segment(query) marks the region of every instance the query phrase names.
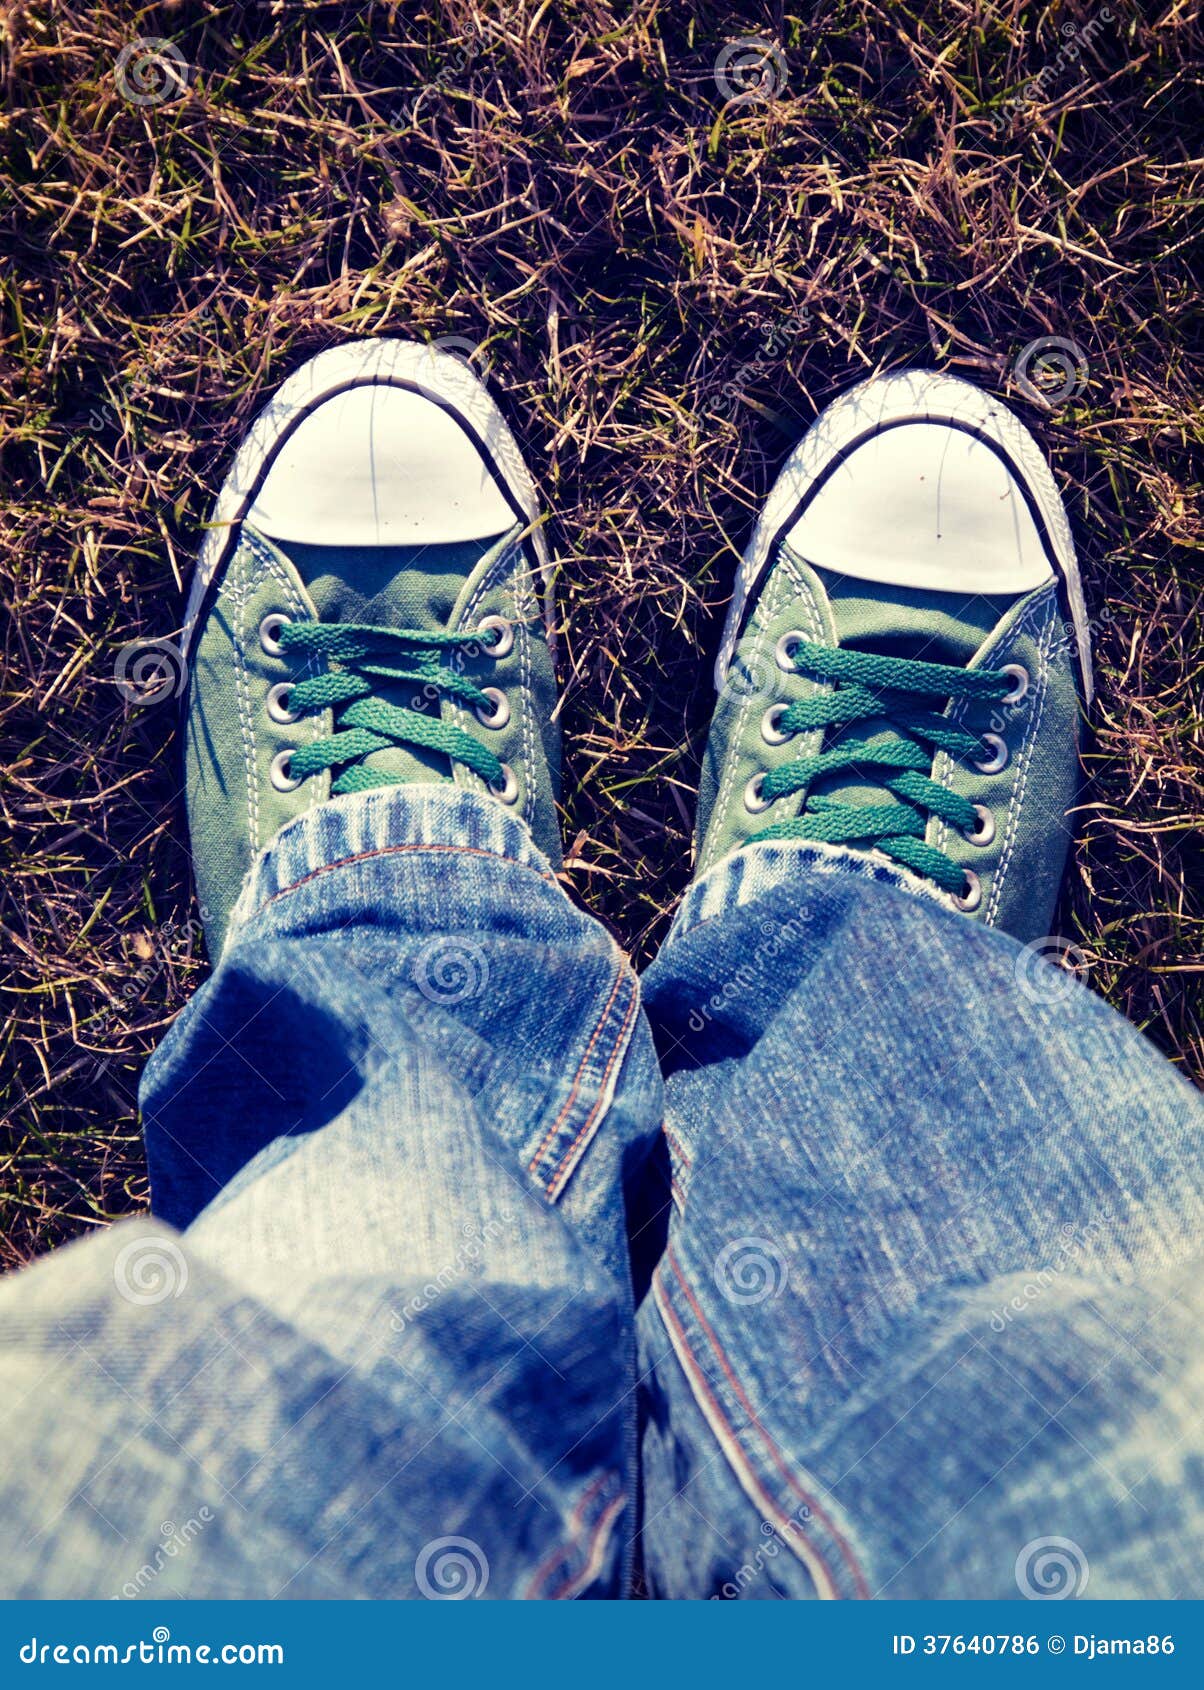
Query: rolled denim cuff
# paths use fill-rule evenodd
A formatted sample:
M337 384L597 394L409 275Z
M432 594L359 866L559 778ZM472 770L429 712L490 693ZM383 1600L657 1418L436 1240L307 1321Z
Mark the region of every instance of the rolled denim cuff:
M746 846L728 855L690 886L680 906L669 934L670 939L719 916L730 909L746 905L781 884L795 881L802 885L813 878L852 877L897 888L923 898L951 911L956 909L950 896L881 854L856 851L819 841L775 840Z
M394 853L453 851L508 859L533 870L550 883L557 884L553 867L535 845L526 824L495 800L445 782L381 786L336 797L288 823L257 857L247 875L230 918L226 941L227 950L258 912L275 899L325 870Z

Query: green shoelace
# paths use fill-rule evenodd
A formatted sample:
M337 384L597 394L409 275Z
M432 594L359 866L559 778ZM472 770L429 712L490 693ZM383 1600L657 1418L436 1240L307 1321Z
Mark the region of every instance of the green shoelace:
M300 780L329 768L344 767L331 786L331 793L341 794L404 781L400 774L364 768L362 761L371 753L392 747L418 747L438 752L470 768L495 789L504 783L505 770L497 756L462 728L416 709L394 705L378 695L381 680L411 685L430 698L447 696L474 708L492 709L493 701L470 678L455 671L446 660L448 655L469 647L488 650L502 639L502 632L441 633L355 624L287 621L277 636L282 650L322 658L338 666L291 686L287 709L298 716L329 708L335 710L334 733L292 752L288 777Z
M928 702L964 699L999 702L1015 688L1015 675L995 670L978 670L828 647L799 639L790 653L796 671L832 685L833 689L790 704L775 722L781 734L842 727L873 719L877 728L869 737L845 732L831 749L785 763L760 778L760 798L775 800L806 789L819 778L851 771L893 795L880 803L850 803L817 792L805 801L803 814L758 831L755 840L810 839L875 848L956 896L966 892L965 871L924 839L930 814L968 833L978 820L974 804L931 779L929 772L938 748L959 759L983 758L986 750L980 738L957 727Z

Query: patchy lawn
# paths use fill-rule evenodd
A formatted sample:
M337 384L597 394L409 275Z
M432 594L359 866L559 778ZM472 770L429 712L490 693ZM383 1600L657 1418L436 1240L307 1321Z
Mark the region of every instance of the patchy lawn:
M198 528L240 433L276 382L315 350L364 334L459 338L499 394L551 507L565 621L566 834L571 888L646 962L689 875L693 792L710 703L709 674L737 556L774 472L819 405L871 370L921 362L963 373L1008 397L1049 450L1077 530L1096 638L1099 692L1078 846L1058 931L1083 949L1091 982L1198 1080L1204 1072L1201 999L1204 911L1200 469L1202 341L1193 263L1201 220L1200 5L891 4L822 0L805 10L644 0L522 0L518 3L67 5L5 7L3 441L6 484L0 581L5 606L3 934L9 983L0 1156L0 1264L11 1265L147 1200L134 1103L141 1064L203 975L180 797L174 706L132 702L128 644L177 634Z

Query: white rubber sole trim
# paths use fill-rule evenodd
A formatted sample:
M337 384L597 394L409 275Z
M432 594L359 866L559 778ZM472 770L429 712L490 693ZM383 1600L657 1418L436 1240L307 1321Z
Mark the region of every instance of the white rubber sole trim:
M514 510L516 519L531 525L528 540L539 566L549 638L553 633L552 568L533 482L513 434L494 399L465 361L435 347L415 342L383 338L354 341L320 353L288 377L255 419L242 442L220 492L202 539L185 612L181 649L187 654L209 589L236 542L239 526L252 506L278 448L291 431L325 399L352 386L396 385L416 389L454 414L493 469Z
M1093 696L1090 636L1078 564L1066 510L1043 453L1028 429L997 398L958 378L932 371L911 371L871 378L835 400L822 412L783 466L758 520L739 567L715 671L715 688L722 690L737 645L747 606L781 538L816 479L857 441L888 425L907 421L946 422L971 431L992 442L1005 455L1025 484L1040 518L1050 562L1063 585L1072 619L1085 699L1089 706Z

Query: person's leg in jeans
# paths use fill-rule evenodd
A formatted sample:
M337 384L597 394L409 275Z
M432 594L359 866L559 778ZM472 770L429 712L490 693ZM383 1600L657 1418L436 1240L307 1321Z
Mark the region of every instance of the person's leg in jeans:
M225 491L193 606L187 780L196 867L217 967L147 1069L143 1098L156 1215L68 1248L0 1287L5 1595L618 1596L628 1588L636 1503L634 1348L623 1200L661 1118L661 1085L633 974L611 941L558 888L552 674L541 618L530 490L507 429L469 372L448 359L384 342L320 359L289 382L253 429Z
M1073 553L1058 496L1032 441L995 401L943 378L873 381L825 414L784 471L742 573L703 788L700 874L643 986L667 1085L670 1240L641 1313L645 1575L656 1597L1204 1595L1204 1105L1138 1032L1043 956L1061 869L1074 779L1075 651L1087 658ZM1065 590L1074 636L1066 639L1057 592Z

